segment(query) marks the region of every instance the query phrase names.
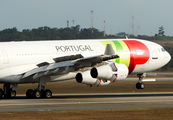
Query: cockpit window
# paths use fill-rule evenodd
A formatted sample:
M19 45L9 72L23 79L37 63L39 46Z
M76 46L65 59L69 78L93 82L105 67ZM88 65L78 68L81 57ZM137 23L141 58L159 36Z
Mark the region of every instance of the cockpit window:
M162 52L163 52L167 51L163 48L161 48Z

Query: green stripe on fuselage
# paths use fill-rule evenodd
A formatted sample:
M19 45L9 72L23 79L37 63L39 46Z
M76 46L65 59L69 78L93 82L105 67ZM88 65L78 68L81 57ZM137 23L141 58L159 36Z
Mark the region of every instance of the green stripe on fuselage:
M121 45L122 46L122 50L120 54L119 52L120 58L120 63L122 63L126 65L128 67L129 67L130 61L130 52L128 47L124 41L118 41Z
M120 54L119 54L123 49L123 48L119 41L113 41L116 47L116 51L120 57L119 59L118 57L115 61L115 62L120 63L121 58Z
M107 44L111 44L113 48L120 57L121 58L114 59L113 61L115 62L124 64L128 67L129 67L130 61L130 52L127 45L126 46L125 42L121 41L101 41L101 42L105 48Z

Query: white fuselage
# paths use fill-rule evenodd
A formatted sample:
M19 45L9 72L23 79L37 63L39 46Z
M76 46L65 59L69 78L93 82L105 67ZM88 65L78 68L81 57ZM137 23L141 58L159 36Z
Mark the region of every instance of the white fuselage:
M36 65L43 62L53 63L54 62L53 58L57 58L63 56L79 54L81 54L85 57L87 57L102 54L104 53L105 48L102 41L105 41L109 43L109 41L121 41L120 39L118 40L106 40L102 39L104 40L76 40L54 41L43 41L21 42L6 42L0 43L0 83L4 83L5 81L17 83L32 82L34 82L34 80L29 80L29 79L25 81L20 79L19 77L13 79L13 77L9 78L9 76L16 76L38 67ZM146 72L155 70L163 66L169 62L171 57L170 56L168 52L164 51L163 47L155 43L147 41L141 40L137 40L135 41L140 41L142 43L148 48L149 52L149 59L143 64L137 64L130 74L134 74ZM143 53L144 55L145 50L139 49L135 51L128 51L124 50L118 51L117 52L115 48L115 52L122 58L123 63L128 64L130 64L125 60L129 58L132 53L138 55L137 57L142 57ZM69 79L74 77L73 73L71 74L67 74L63 76L62 75L58 77L54 76L52 76L52 80ZM9 79L11 80L6 80Z

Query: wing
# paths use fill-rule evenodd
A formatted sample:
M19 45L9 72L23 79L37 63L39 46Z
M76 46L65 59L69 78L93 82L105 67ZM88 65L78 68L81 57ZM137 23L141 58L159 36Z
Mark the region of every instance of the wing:
M52 59L54 60L54 63L43 62L38 64L37 63L37 68L34 69L27 72L22 75L21 79L28 78L26 77L32 76L34 80L35 79L44 76L52 74L61 74L76 71L80 69L80 68L89 67L93 66L104 61L108 61L107 60L119 58L119 56L115 54L115 53L111 45L112 44L108 44L105 50L105 52L104 54L87 57L83 57L81 54L66 56L56 58Z

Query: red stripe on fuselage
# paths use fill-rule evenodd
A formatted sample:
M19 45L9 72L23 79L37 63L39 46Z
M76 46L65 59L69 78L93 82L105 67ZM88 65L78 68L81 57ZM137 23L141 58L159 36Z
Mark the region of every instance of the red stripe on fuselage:
M136 65L140 65L144 64L148 61L150 54L149 50L145 44L139 41L133 40L122 40L125 42L129 49L130 53L130 62L129 69L129 73L132 73L136 66Z

